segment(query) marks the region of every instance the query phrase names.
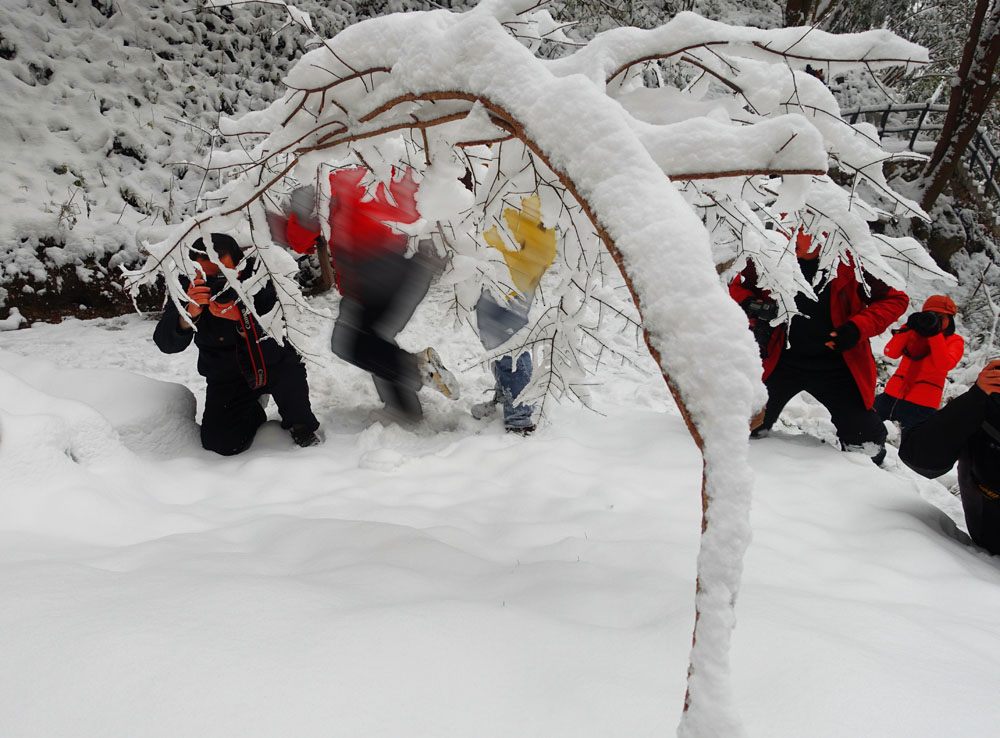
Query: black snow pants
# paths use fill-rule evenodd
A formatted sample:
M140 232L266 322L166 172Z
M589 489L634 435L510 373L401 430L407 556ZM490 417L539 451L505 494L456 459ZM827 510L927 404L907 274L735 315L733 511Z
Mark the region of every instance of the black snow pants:
M313 432L320 426L311 409L306 371L300 357L290 350L283 354L282 358L267 365L267 384L257 389L251 389L242 375L236 373L231 379L209 378L207 384L205 406L202 419L201 438L203 447L222 455L236 455L249 448L258 429L266 420L266 413L260 402L261 395L270 394L274 400L280 414L282 427L287 429L301 425Z
M966 522L970 536L975 543L995 555L1000 555L1000 497L996 496L1000 491L995 491L980 483L973 477L968 464L963 461L959 463L958 474L960 493Z
M390 411L405 418L416 419L423 414L417 394L423 383L417 369L416 357L398 346L394 338L406 325L427 292L435 271L418 255L408 259L401 254L390 252L371 258L353 260L338 254L337 263L343 295L331 342L333 352L342 359L372 374L379 397Z
M774 370L764 382L769 394L761 429L771 429L788 402L800 392L807 392L829 411L842 447L847 450L858 450L866 444L873 444L872 459L881 464L887 431L882 420L874 410L866 408L860 391L846 363L840 355L834 355L827 359L803 362L780 360Z

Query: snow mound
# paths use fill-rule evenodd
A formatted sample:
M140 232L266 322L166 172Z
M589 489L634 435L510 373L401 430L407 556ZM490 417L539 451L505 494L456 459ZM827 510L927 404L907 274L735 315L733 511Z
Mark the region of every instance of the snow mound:
M196 402L193 393L184 385L155 380L122 370L61 368L50 362L7 352L0 354L0 380L4 387L0 404L0 411L10 414L11 422L34 427L37 435L27 446L36 447L38 455L31 461L38 464L49 452L64 455L74 462L87 464L96 459L114 457L126 450L137 454L158 457L170 457L199 446L195 418Z

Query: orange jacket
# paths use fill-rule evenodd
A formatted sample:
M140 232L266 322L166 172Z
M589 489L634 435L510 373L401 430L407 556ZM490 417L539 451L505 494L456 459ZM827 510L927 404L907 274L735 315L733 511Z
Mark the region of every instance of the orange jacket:
M900 364L886 385L885 393L894 398L937 409L940 405L946 377L949 371L957 365L964 352L964 340L957 334L946 336L940 333L928 338L908 329L895 334L885 346L884 353L891 358L901 358Z

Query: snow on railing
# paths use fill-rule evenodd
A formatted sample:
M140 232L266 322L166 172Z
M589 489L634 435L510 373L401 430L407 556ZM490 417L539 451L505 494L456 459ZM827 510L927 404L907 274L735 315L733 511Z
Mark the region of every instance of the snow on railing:
M910 133L907 149L914 151L920 132L930 133L930 140L935 142L943 124L929 119L929 114L944 113L949 109L947 105L927 102L863 106L841 111L841 116L852 124L864 119L876 126L881 136ZM973 176L983 186L984 192L1000 200L1000 182L997 177L1000 172L1000 156L983 127L979 127L966 152L966 161ZM903 114L902 123L897 118L889 119L894 114Z

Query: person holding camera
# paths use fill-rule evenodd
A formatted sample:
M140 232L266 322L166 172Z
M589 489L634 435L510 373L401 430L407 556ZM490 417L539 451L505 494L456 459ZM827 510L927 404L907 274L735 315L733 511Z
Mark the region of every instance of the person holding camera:
M913 427L931 415L940 405L947 375L959 362L964 352L964 339L955 333L954 315L958 312L954 301L945 295L933 295L926 300L921 311L911 314L903 327L893 332L893 336L885 346L884 355L894 359L900 359L900 364L888 381L884 391L875 398L874 408L884 421L894 420L900 424L902 440Z
M1000 555L1000 360L995 359L988 362L978 375L976 383L967 391L930 415L926 420L912 428L902 441L899 454L901 461L924 477L935 478L949 471L957 460L959 489L968 531L973 542L995 555Z
M200 274L192 279L179 278L188 298L185 309L180 312L172 300L168 300L153 335L154 344L164 353L177 353L186 349L193 340L198 349L198 370L207 383L201 433L202 447L223 455L235 455L249 448L259 427L266 421L266 395L273 396L282 420L282 427L288 429L295 443L303 447L319 444L319 423L311 409L306 372L300 356L293 348L266 335L257 321L229 285L219 265L231 270L239 268L238 279L247 279L253 272L253 258L243 260L243 251L231 236L217 233L210 236L217 261L211 258L201 237L192 244L189 254ZM253 296L256 313L262 315L273 309L277 299L273 285L269 282Z
M902 315L910 301L907 295L868 275L868 290L857 281L853 261L838 263L836 274L819 289L815 300L800 293L795 298L797 313L788 326L771 327L770 323L777 315L777 305L768 290L760 288L753 263L749 264L730 284L730 294L744 309L761 350L764 382L769 395L762 418L752 431L752 437L761 437L769 431L788 402L800 392L807 392L828 409L843 450L865 450L877 465L884 459L887 431L882 421L872 408L878 374L869 342L870 337L880 334ZM812 284L817 277L819 249L810 235L800 230L795 237L795 251L802 274Z

